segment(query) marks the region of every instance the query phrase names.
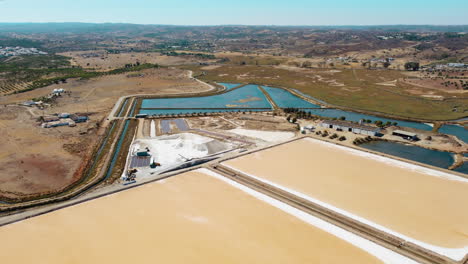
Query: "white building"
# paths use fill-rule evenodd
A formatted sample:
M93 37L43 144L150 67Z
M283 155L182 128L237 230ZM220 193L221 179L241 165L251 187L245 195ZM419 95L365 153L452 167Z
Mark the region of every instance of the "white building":
M380 129L375 127L367 126L359 124L352 123L347 121L333 120L326 120L319 124L322 127L327 128L334 129L338 131L352 132L358 134L366 135L371 136L375 136L379 134L380 133Z

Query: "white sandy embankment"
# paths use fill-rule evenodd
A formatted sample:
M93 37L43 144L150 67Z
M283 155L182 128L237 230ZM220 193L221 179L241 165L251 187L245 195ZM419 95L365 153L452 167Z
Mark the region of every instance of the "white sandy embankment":
M156 125L154 120L151 121L150 132L150 136L151 138L155 138L156 136Z
M162 165L155 169L145 168L138 168L141 173L136 175L146 176L150 172L161 172L167 170L191 160L217 154L232 149L233 145L210 138L190 133L183 133L181 134L160 136L149 139L140 139L135 141L130 147L129 155L135 155L137 150L145 149L148 148L154 162L160 163Z
M255 179L288 192L294 195L310 201L324 207L362 223L366 224L382 231L393 235L432 251L458 261L464 258L468 251L468 246L460 248L452 248L439 246L419 240L391 229L346 210L337 207L304 193L298 191L284 186L284 182L280 184L252 174L247 172L247 167L240 169L235 165L222 163L227 167L250 176ZM366 152L310 138L304 138L306 140L333 150L358 156L410 171L423 174L434 177L442 178L446 180L455 181L462 183L467 183L468 179L447 173L405 162ZM365 165L356 163L352 166L364 166L360 173L366 173ZM402 190L401 196L404 197L406 190ZM352 175L354 171L346 171ZM332 155L334 153L323 153L323 155L328 154ZM374 189L367 194L373 194ZM415 196L418 190L413 190ZM366 198L372 200L372 195ZM261 153L253 153L256 155L261 155ZM431 197L425 197L428 199L435 199ZM256 164L256 166L261 166L261 164ZM388 188L393 188L393 186L388 186ZM434 211L435 215L439 212ZM301 153L302 156L307 153ZM273 163L276 161L267 161ZM441 193L445 190L439 190ZM382 207L386 206L382 203ZM429 187L424 186L424 189ZM305 167L303 170L307 170ZM356 185L354 188L358 188Z
M238 128L227 131L238 135L254 138L261 139L261 140L274 143L286 141L293 138L296 135L292 132L286 132L270 131L250 130Z
M392 264L416 264L417 262L368 240L358 236L350 232L304 212L291 206L270 197L224 177L210 170L202 168L197 171L207 174L232 186L237 188L262 201L300 219L300 220L331 234L367 252L381 260L385 263Z

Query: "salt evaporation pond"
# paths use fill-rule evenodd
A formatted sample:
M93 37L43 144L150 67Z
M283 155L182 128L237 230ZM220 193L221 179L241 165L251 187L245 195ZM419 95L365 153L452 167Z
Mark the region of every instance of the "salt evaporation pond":
M359 146L367 149L380 152L399 157L430 165L446 169L452 165L454 161L453 153L432 150L416 146L384 141L375 141L368 143L362 144Z
M271 108L271 106L264 95L256 85L248 85L227 93L217 95L201 97L174 98L154 99L143 99L141 108L215 108Z
M226 83L216 83L225 87L226 87L227 92L228 91L232 89L241 85L242 84Z
M269 95L270 95L273 100L279 107L284 108L320 108L320 106L306 101L283 89L270 87L266 86L262 86Z
M266 111L261 109L235 108L231 108L233 109L141 109L139 113L142 114L154 115L158 115L187 114L206 113L210 113L231 112L257 112Z
M439 132L444 134L448 134L456 136L456 137L465 142L468 143L468 130L463 127L464 126L456 125L444 125L440 127Z
M468 174L468 162L465 162L463 165L453 170L459 172L466 174Z

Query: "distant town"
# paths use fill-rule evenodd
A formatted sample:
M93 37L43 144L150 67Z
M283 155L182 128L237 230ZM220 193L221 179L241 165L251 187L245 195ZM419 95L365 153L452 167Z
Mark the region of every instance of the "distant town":
M7 57L23 55L44 55L48 53L46 52L41 51L36 48L32 48L16 47L1 47L0 45L0 57Z

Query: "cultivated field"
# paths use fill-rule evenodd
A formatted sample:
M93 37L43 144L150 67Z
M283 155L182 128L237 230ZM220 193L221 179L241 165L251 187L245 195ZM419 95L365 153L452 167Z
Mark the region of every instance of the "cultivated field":
M468 214L462 203L468 189L468 180L463 178L401 162L313 139L307 138L225 162L223 164L239 171L294 192L308 199L313 199L332 207L353 218L380 226L379 229L387 230L437 252L458 259L462 259L467 252Z
M387 263L415 263L408 259L368 241L242 186L206 170L199 170L186 173L164 180L77 205L0 228L0 236L7 239L0 240L0 258L7 263L36 263L40 264L85 263L174 263ZM28 254L22 254L23 248L28 248Z

